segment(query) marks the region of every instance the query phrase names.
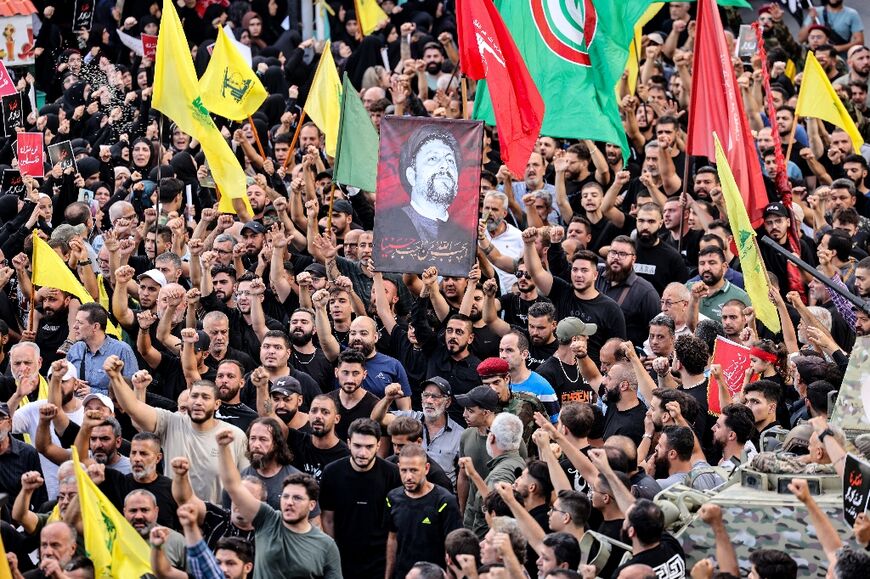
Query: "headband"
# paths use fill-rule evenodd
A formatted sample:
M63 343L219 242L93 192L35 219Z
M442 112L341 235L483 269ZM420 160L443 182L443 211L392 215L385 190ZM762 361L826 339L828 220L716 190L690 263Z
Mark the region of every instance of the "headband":
M778 356L761 349L753 346L750 350L749 354L759 359L769 363L776 363L778 359Z

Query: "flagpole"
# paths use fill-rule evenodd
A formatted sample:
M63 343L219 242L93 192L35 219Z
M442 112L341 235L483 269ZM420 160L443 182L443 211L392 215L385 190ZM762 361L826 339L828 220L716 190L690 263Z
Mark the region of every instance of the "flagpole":
M682 252L684 233L684 225L686 220L684 214L686 206L686 201L688 194L688 181L690 160L690 156L687 151L684 160L684 167L682 183L682 192L680 202L680 224L678 246L678 251L682 256Z
M290 145L288 154L283 163L283 168L287 168L289 161L295 154L294 150L298 141L299 136L306 117L305 109L303 108L299 118L295 132Z
M158 110L158 134L157 177L158 181L157 194L157 213L154 228L154 256L155 262L157 257L157 244L160 216L160 192L159 188L162 175L162 161L160 157L160 151L162 147L163 121L164 123L163 113Z
M31 281L30 294L29 299L30 299L28 315L28 330L35 333L35 288L31 276ZM34 266L32 269L35 269L35 263Z
M248 115L249 124L250 124L252 132L253 133L258 150L264 161L266 160L266 155L259 136L255 125L251 115Z
M333 211L335 188L335 182L333 181L331 185L328 207L327 223L326 227L326 231L327 235L330 235L332 231L332 225Z
M354 7L360 35L365 39L365 34L362 23L361 17L361 13L359 4L359 0L354 0Z
M463 74L460 80L461 86L461 92L462 104L463 118L467 120L470 118L467 102L468 102L467 93L467 77Z

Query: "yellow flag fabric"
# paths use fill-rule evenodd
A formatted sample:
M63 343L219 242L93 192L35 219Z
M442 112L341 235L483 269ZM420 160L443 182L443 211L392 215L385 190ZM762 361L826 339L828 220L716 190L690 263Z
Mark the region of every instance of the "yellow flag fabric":
M376 0L356 0L357 19L364 35L368 35L375 31L380 23L389 20L389 16L382 10Z
M11 569L10 569L8 561L5 555L6 551L1 536L0 539L0 579L12 579Z
M82 518L85 549L87 555L94 564L96 578L135 579L152 573L150 562L150 548L146 542L97 487L81 466L76 448L72 447L72 452Z
M774 304L770 301L767 271L756 242L755 234L741 195L718 136L714 133L716 156L716 164L728 216L738 253L744 280L745 289L752 303L757 319L773 332L778 333L781 329L778 312Z
M304 108L306 113L324 134L326 139L325 146L326 153L331 157L335 157L338 137L340 116L340 101L342 86L331 52L331 45L328 41L325 46L316 70Z
M76 297L83 304L95 301L92 297L58 254L34 232L32 237L33 241L32 274L31 278L34 285L55 288L66 292ZM120 339L121 331L115 324L109 321L106 333Z
M246 191L246 180L244 171L213 121L202 99L188 44L179 18L171 0L164 0L156 54L152 106L173 120L180 129L200 142L214 180L224 194L232 198L243 198L252 215Z
M845 108L823 69L813 53L809 52L807 57L795 112L799 116L818 118L833 124L845 131L851 139L855 153L860 155L860 148L864 142L854 122Z
M210 112L235 121L242 121L257 111L268 95L260 80L239 52L222 28L218 28L218 36L207 69L199 81L199 87L203 103Z
M661 2L651 3L634 27L635 34L633 41L629 48L629 52L625 67L628 77L627 81L628 85L628 93L634 95L636 91L637 81L639 73L639 60L643 57L642 38L642 28L664 7L665 3ZM617 91L619 97L618 86Z

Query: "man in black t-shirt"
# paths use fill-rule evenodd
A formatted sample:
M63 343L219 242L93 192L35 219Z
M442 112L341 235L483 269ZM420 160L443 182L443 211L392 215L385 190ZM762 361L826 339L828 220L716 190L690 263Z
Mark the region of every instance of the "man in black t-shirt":
M603 382L605 389L603 400L607 405L607 410L605 414L605 425L603 437L605 441L611 435L623 435L631 439L636 445L640 444L644 434L644 420L647 408L637 397L638 379L629 363L619 361L611 366Z
M288 444L292 450L293 458L292 465L303 472L311 475L319 482L326 466L349 455L348 445L337 437L334 430L336 424L340 419L335 401L327 395L321 395L314 398L308 414L311 431L310 435L291 428L288 435Z
M586 250L577 251L572 258L571 283L555 277L543 268L535 243L539 232L534 228L528 228L523 233L525 263L540 291L549 297L555 305L558 319L573 316L578 318L587 324L595 324L598 330L589 339L587 352L598 365L600 347L609 339L616 336L625 338L626 330L623 312L615 301L601 294L594 286L598 276L598 260L595 254Z
M341 554L342 574L347 579L366 579L385 576L388 529L386 523L387 493L402 484L397 467L376 455L382 430L377 423L367 418L359 418L352 423L348 430L349 435L350 457L333 462L325 468L322 476L320 501L323 531L335 539Z
M684 553L679 542L670 535L664 532L664 516L659 506L647 499L639 499L628 509L623 526L623 534L631 540L633 556L628 562L615 571L612 577L616 579L622 569L632 565L649 565L658 579L684 579L686 574Z
M387 577L403 579L414 564L420 560L443 565L445 554L444 544L448 533L463 526L456 497L446 489L427 480L430 463L425 451L418 444L408 444L403 447L399 454L399 468L402 486L389 492L387 496L386 522L389 531L387 552L393 556L387 559Z

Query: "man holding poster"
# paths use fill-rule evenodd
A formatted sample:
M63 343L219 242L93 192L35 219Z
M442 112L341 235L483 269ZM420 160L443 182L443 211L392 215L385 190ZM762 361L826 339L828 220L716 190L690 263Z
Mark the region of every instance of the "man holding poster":
M482 138L482 125L476 122L423 119L402 117L387 117L382 121L378 192L374 231L374 261L379 271L420 273L427 267L435 265L442 275L466 275L473 262L479 183L480 145Z

